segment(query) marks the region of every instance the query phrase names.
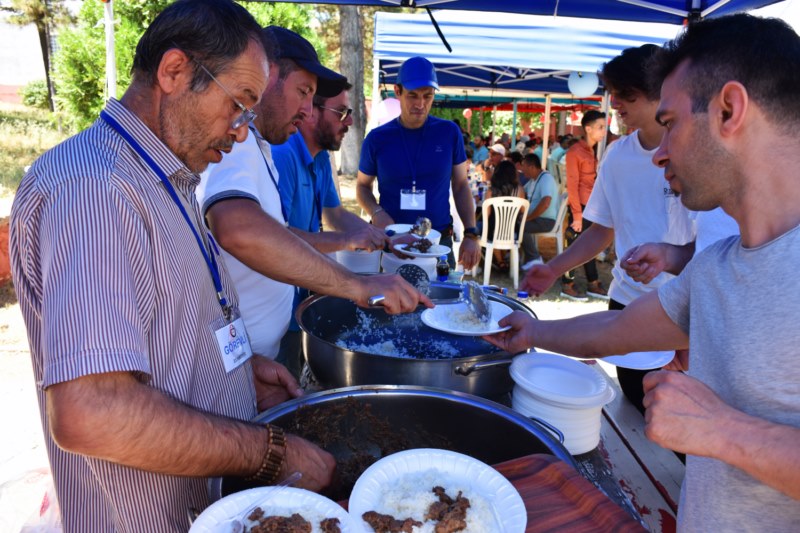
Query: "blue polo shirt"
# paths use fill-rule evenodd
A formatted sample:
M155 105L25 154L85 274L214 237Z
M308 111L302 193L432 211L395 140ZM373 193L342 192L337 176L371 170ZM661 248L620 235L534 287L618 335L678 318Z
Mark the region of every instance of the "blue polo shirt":
M415 129L405 129L397 118L373 130L366 137L362 146L359 170L369 176L377 176L380 206L398 223L413 224L419 216L427 216L431 221L434 229L442 231L451 224L449 200L453 167L466 161L463 137L457 125L452 121L429 116L422 127ZM414 179L418 190L426 190L426 210L400 210L400 189L411 189Z
M313 159L302 135L298 132L291 136L285 144L272 146L272 152L275 165L279 173L279 189L288 224L292 227L311 232L320 231L323 208L339 207L340 201L333 180L329 153L323 149Z
M489 158L489 150L484 144L479 148L475 149L473 154L472 161L475 165Z

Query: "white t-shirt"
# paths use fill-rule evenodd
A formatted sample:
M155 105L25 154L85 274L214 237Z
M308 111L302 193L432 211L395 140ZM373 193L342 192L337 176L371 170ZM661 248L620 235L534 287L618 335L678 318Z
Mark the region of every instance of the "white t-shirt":
M220 163L211 165L201 176L201 182L196 191L196 195L204 213L216 201L232 198L248 198L258 202L264 212L285 225L281 209L281 200L276 184L279 178L273 163L269 144L262 139L257 139L252 130L244 142L235 144L230 154L225 155ZM253 352L274 359L277 355L281 339L287 330L291 315L294 290L293 286L273 280L249 268L224 250L220 250L233 280L239 296L240 308L250 339ZM267 160L275 183L270 176L265 161Z
M626 306L640 296L659 287L674 276L663 272L648 284L639 283L630 278L620 266L619 260L630 248L649 242L664 242L681 246L695 239L695 228L689 212L670 188L664 177L664 170L651 163L655 150L647 151L641 145L636 131L618 140L610 145L599 167L594 188L584 212L584 217L603 226L613 229L617 259L612 272L613 277L608 296Z

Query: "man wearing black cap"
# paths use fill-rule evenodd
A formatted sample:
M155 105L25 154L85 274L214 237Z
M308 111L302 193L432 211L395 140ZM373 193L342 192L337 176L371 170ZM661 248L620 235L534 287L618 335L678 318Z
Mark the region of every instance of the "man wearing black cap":
M272 359L277 356L281 339L288 328L296 286L353 300L360 305L366 305L369 297L381 294L392 299L386 310L392 313L413 311L420 302L430 305L429 300L397 276L358 276L314 249L303 237L306 232L287 228L288 218L279 193L279 174L273 162L270 144L283 144L311 114L314 93L331 96L339 93L346 84L345 78L321 65L311 44L295 32L275 26L264 28L261 37L270 61L270 79L250 127L250 136L205 173L197 194L214 236L221 247L241 298L240 305L254 351ZM385 236L380 234L364 246L371 249L383 248Z
M451 186L457 210L465 229L458 260L469 270L480 260L480 249L475 222L474 203L467 179L466 156L461 131L454 122L429 116L438 82L433 64L423 57L412 57L404 62L399 71L395 91L401 107L400 117L371 131L363 143L358 175L357 196L359 203L372 217L372 223L382 228L395 223L414 223L420 215L431 219L433 228L442 233L441 244L452 247L452 218L450 214L449 198ZM373 185L377 176L380 204L373 195Z

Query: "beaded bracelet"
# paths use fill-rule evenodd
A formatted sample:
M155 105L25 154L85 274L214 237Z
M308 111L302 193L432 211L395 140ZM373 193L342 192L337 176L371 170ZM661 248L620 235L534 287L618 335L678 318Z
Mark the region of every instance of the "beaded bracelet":
M286 439L284 431L279 427L272 425L266 425L268 432L268 442L267 449L259 469L252 475L244 479L249 482L257 482L266 485L274 484L278 477L285 461L286 451Z

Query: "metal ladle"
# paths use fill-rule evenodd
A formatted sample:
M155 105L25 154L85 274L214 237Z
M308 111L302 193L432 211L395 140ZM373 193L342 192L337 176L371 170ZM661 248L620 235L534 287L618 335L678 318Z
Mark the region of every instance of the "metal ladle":
M432 223L430 219L423 216L419 216L416 221L410 232L413 234L423 238L427 236L430 232L432 228Z
M481 286L476 281L466 281L461 286L461 296L459 300L464 301L470 309L481 322L488 323L491 318L491 311L488 297ZM436 286L455 287L455 285L436 282L431 282L426 271L417 265L411 264L401 265L397 270L397 274L407 281L421 292L427 295L431 286ZM438 301L433 303L452 303L450 302Z

